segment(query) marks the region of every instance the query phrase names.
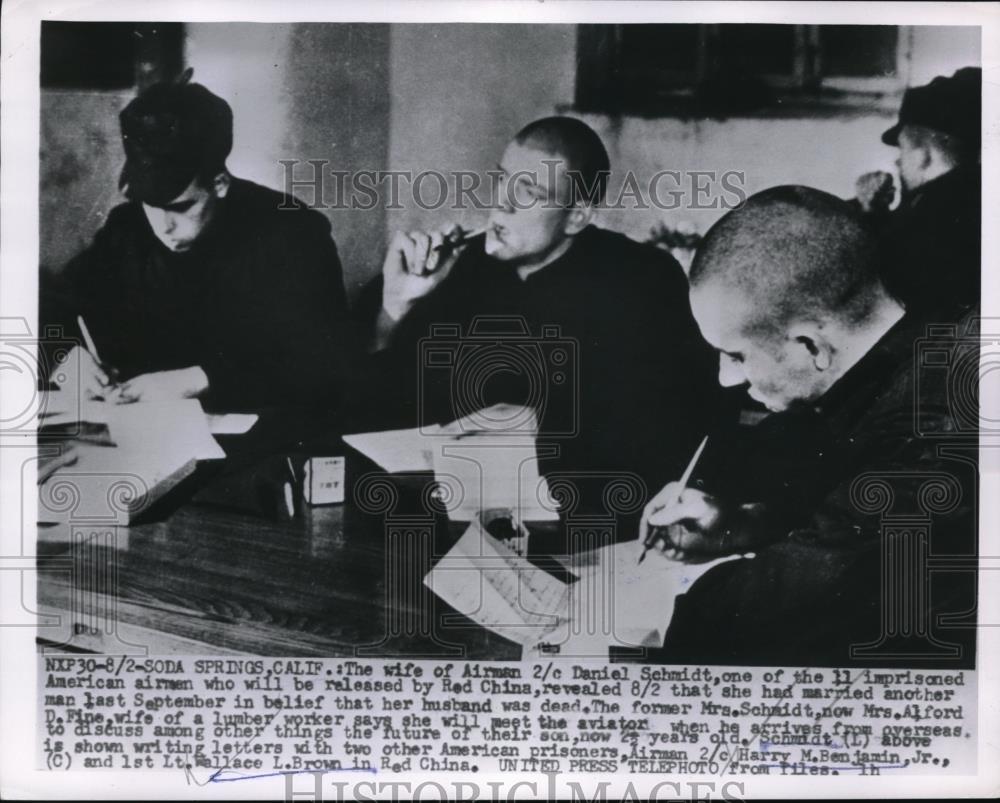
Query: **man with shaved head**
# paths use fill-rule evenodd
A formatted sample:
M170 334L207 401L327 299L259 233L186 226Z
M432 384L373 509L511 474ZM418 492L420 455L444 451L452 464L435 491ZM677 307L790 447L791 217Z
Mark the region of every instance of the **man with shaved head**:
M367 381L357 383L358 428L391 428L454 420L470 413L469 398L482 408L500 401L537 407L543 472L560 474L602 510L606 502L603 479L631 472L644 480L652 491L678 472L718 413L720 393L714 379L713 355L692 321L684 272L670 254L594 224L608 179L609 157L598 134L579 119L556 115L531 122L513 137L499 158L486 232L452 247L448 232L399 231L390 243L381 274L363 291L356 313L370 350ZM421 347L436 341L454 354L450 370L421 362ZM627 531L631 535L639 515L636 510Z
M702 333L721 355L720 381L724 386L748 383L750 396L775 412L819 397L904 315L902 308L886 291L877 276L877 249L852 213L838 198L805 188L785 187L761 193L740 213L730 215L715 227L698 254L691 271L692 303Z
M935 631L933 614L970 610L974 600L971 584L953 576L932 584L915 562L905 580L913 594L896 609L880 573L888 571L883 514L923 521L930 531L929 551L939 554L975 554L976 446L952 413L942 371L917 378L913 359L924 329L888 292L879 279L879 249L851 205L821 191L803 187L779 187L757 194L710 229L690 273L692 311L704 337L718 351L720 384L745 386L752 397L774 412L739 442L715 443L715 454L686 489L670 483L644 510L641 537L671 560L701 561L727 554L754 555L710 569L678 602L661 658L689 662L851 665L854 661L942 658L941 644L956 645L967 630ZM884 618L915 603L906 650L887 639L898 622ZM928 505L926 482L934 478L956 496L952 504ZM961 340L951 337L941 359L955 359ZM949 659L969 662L970 649L948 651ZM889 499L883 511L877 504L883 492Z

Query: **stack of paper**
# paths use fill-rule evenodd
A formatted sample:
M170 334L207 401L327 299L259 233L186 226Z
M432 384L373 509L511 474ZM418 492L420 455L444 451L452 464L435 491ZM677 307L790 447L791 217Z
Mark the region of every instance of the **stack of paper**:
M225 454L212 436L207 418L197 400L183 400L167 403L140 403L125 405L88 401L78 404L58 395L53 403L44 404L40 427L65 426L73 422L105 425L108 431L108 446L77 441L72 445L77 454L77 461L56 471L39 489L39 522L117 520L126 524L195 470L197 461L224 458Z

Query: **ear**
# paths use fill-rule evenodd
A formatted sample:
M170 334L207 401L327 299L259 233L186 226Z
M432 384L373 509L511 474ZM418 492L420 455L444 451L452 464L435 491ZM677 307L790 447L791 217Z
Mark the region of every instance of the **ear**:
M821 327L817 325L802 324L793 327L790 331L789 336L797 345L806 350L816 370L822 372L826 371L832 366L834 350L825 336Z
M571 209L569 214L563 227L565 235L573 236L579 233L590 224L595 214L593 206L586 204L575 204Z
M219 200L227 196L231 183L231 177L227 171L222 171L213 178L212 188L215 195Z
M930 168L935 160L935 153L933 148L929 144L921 143L918 148L920 156L920 168L923 170Z

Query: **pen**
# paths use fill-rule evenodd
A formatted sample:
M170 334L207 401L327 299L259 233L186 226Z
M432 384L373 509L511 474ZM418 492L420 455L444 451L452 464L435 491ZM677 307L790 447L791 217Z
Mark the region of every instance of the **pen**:
M289 469L290 475L292 482L285 482L283 486L284 498L285 504L290 518L294 518L295 513L293 483L297 483L297 476L292 461L290 457L286 457L286 462Z
M461 232L458 236L453 238L449 236L440 244L436 246L433 250L438 252L453 249L464 245L476 237L482 234L486 231L486 227L479 228L468 232Z
M86 349L93 359L96 364L106 373L110 384L113 388L117 383L118 373L114 368L108 367L101 362L96 345L82 316L78 314L77 319L78 326L82 335Z
M681 495L686 488L701 455L708 441L707 434L703 439L690 461L679 482L680 488L677 501L680 502ZM637 565L642 563L650 547L650 537L647 533L643 546L643 550L638 560Z
M85 343L85 347L98 365L100 365L100 358L95 344L82 316L77 316L77 322Z

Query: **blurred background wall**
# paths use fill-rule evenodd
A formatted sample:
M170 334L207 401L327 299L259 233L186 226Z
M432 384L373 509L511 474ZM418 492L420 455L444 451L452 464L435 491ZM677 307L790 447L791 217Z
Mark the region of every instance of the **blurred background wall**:
M298 159L297 180L310 177L306 160L321 160L335 170L485 171L494 168L506 141L525 123L544 114L565 113L583 117L602 135L612 158L611 196L615 197L625 170L647 179L659 170L739 171L747 193L780 183L804 183L850 198L857 175L874 168L891 170L896 150L880 144L879 135L894 119L899 93L883 104L840 111L739 115L719 119L581 108L577 90L580 35L576 25L270 24L197 23L183 26L182 62L194 68L194 78L231 102L235 118L234 148L229 164L233 174L284 190L288 175L280 160ZM122 162L116 115L135 93L135 86L111 88L45 86L43 69L41 148L40 266L46 271L59 271L67 259L87 244L119 197L116 183ZM397 228L474 224L485 217L485 212L423 209L404 191L397 209L326 208L344 263L348 292L353 295L379 269L387 234ZM900 48L901 82L912 86L980 60L980 30L973 28L910 28ZM658 226L703 232L725 209L689 209L606 210L602 223L643 240ZM314 200L312 187L293 188L307 203ZM429 182L425 193L433 199L437 192Z

